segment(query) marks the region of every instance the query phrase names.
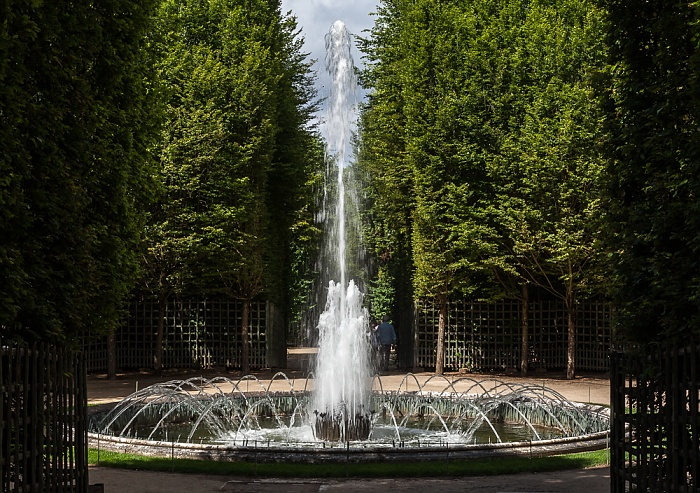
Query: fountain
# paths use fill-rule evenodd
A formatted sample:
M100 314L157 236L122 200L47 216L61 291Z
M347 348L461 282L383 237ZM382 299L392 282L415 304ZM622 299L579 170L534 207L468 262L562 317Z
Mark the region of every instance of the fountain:
M534 454L554 453L605 447L609 422L606 408L571 403L558 393L542 386L522 385L489 378L488 382L467 378L449 379L441 375L421 379L409 372L396 387L384 390L385 380L371 373L368 319L360 290L353 280L346 281L346 232L348 215L344 179L354 108L355 79L350 49L350 37L342 22L335 22L326 38L328 71L333 82L326 121L328 177L337 178L334 189L335 200L324 201L322 215L331 233L324 253L328 289L325 309L319 319L319 351L314 375L294 380L279 372L266 382L250 375L237 379L223 377L176 380L146 387L125 398L108 412L92 412L89 437L91 447L148 454L231 460L287 460L316 462L326 460L401 460L458 458L486 454Z
M318 438L344 441L368 438L370 427L369 400L370 362L369 326L367 312L362 306L362 294L352 279L346 286L346 237L348 217L354 215L346 206L345 168L348 162L348 148L354 120L356 84L354 66L351 54L351 38L343 22L336 20L326 36L326 67L331 83L325 126L326 143L327 180L335 178L335 201L327 192L324 196L323 213L327 241L321 270L336 273L338 282L329 281L326 305L319 321L319 350L317 360L314 405L314 429Z
M89 437L91 447L150 455L232 460L321 462L330 461L435 460L504 455L542 455L603 448L607 445L609 422L607 407L571 403L557 392L541 385L519 384L496 379L480 380L466 377L450 379L444 376L421 377L411 374L404 375L399 385L385 390L383 377L373 376L367 407L373 411L368 419L355 421L356 430L344 430L345 420L334 420L326 438L319 438L310 410L315 407L314 377L292 379L278 372L267 382L250 375L235 379L223 377L176 380L150 386L133 393L107 412L92 412Z
M320 342L316 370L315 388L313 400L314 418L314 427L317 437L326 440L346 441L368 438L371 418L369 411L370 383L371 379L369 359L368 326L365 310L361 306L363 295L351 280L346 291L341 284L330 283L326 308L319 321Z

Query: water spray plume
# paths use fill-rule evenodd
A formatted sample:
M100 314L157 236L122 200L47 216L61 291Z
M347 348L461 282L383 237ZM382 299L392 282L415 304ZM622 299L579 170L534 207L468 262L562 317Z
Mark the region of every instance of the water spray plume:
M331 269L339 275L338 281L329 281L326 305L319 321L319 351L317 359L315 391L313 402L316 431L320 438L342 440L364 438L369 434L370 362L367 311L362 307L363 296L353 280L346 284L346 235L348 219L344 173L350 153L348 147L355 122L356 92L355 70L351 53L351 38L343 22L335 21L326 37L326 68L331 80L331 89L328 104L325 132L327 142L326 157L329 167L326 177L337 175L336 194L325 193L325 197L335 197L335 205L325 205L335 211L331 224L327 226L329 255L325 260L332 265L324 265L321 269Z

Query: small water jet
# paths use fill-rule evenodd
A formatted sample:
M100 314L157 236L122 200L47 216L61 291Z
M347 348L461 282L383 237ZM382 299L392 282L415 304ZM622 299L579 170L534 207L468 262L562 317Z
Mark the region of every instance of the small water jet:
M90 446L157 455L167 453L193 457L219 457L226 460L293 460L315 462L326 460L347 460L350 453L356 461L390 457L394 460L407 460L414 453L424 459L441 459L447 451L455 458L487 454L547 454L606 447L609 420L606 407L572 403L556 392L540 385L517 384L491 379L484 381L467 378L451 380L441 376L419 378L412 374L405 375L397 388L386 389L381 377L374 377L368 405L375 411L368 420L355 421L367 429L343 430L344 421L329 421L335 428L322 440L309 413L314 399L314 378L291 380L279 372L267 383L250 375L236 380L222 377L207 380L200 377L163 383L144 388L126 398L107 413L92 413L90 427Z

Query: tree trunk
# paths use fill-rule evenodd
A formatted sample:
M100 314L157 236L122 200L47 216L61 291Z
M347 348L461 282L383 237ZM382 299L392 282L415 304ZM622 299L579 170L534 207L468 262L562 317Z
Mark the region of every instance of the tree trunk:
M436 362L435 373L438 375L442 375L444 371L445 330L447 319L447 296L441 295L438 300L439 306L439 311L438 334L436 353Z
M154 371L157 376L162 376L163 343L164 335L164 328L165 306L166 300L163 296L159 296L158 301L158 316L157 329L154 352Z
M108 335L107 340L107 371L109 380L116 380L116 337L113 332Z
M527 283L523 281L521 295L521 313L522 317L521 324L521 358L520 367L521 375L524 376L528 374L529 339L529 292Z
M249 361L249 328L250 300L243 300L242 317L242 345L241 357L242 359L241 364L243 375L248 374L250 370Z
M567 362L566 379L575 379L575 350L576 336L575 305L573 291L567 293L566 301L568 332L567 357Z

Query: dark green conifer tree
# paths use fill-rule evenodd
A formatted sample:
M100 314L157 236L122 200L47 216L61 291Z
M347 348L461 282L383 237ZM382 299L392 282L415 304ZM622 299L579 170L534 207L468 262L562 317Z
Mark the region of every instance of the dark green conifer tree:
M117 325L122 301L132 288L137 267L136 247L143 222L143 208L151 192L152 163L148 151L157 121L149 94L150 73L144 49L154 7L153 1L134 2L122 0L88 1L34 1L4 2L0 7L0 234L0 326L3 335L27 339L47 339L72 343L74 336L85 332L108 333Z

